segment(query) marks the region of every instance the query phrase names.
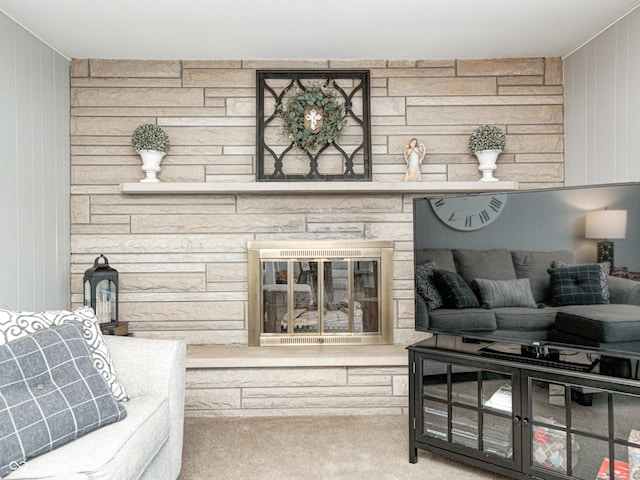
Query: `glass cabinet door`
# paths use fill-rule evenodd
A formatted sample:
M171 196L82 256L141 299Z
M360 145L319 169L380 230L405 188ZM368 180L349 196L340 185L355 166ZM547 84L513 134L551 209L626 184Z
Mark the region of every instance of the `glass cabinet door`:
M512 467L515 463L519 463L514 454L514 441L520 442L519 424L514 422L514 388L516 372L506 369L449 363L433 358L421 358L420 362L422 385L420 401L422 405L421 422L417 429L422 441L429 443L445 442L466 450L465 454L485 459L490 455L494 462ZM520 392L516 389L515 396L518 402Z
M448 441L449 439L449 394L447 385L448 373L448 364L434 360L426 362L423 361L423 385L422 389L423 419L421 431L426 436Z
M616 391L620 388L612 384L601 388L579 385L569 380L565 383L535 376L528 378L527 382L531 395L531 415L527 441L530 445L529 456L525 462L530 473L540 475L540 471L558 473L582 480L605 479L640 479L640 396Z

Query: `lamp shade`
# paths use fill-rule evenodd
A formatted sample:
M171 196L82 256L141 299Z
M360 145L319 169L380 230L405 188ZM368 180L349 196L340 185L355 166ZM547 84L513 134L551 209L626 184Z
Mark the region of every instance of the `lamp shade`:
M626 210L606 210L587 211L585 223L585 237L591 239L622 239L626 237L627 214Z

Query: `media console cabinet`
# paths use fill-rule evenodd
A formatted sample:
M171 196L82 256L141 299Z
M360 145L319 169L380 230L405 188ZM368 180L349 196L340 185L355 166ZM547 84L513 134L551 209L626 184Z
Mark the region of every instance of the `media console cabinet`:
M438 335L409 347L409 406L410 463L418 462L419 448L514 478L574 478L581 479L614 478L629 479L640 478L640 383L637 370L640 354L615 354L592 350L554 349L550 347L524 348L519 345L487 342L471 343L457 337Z

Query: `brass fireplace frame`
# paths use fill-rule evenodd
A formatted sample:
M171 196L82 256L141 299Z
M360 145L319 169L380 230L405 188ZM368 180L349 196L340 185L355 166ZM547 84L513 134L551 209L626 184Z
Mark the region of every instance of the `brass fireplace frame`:
M394 311L393 304L393 242L388 241L251 241L247 243L248 257L248 345L253 346L276 345L289 346L312 345L352 345L393 344ZM339 261L353 261L353 259L374 260L378 262L378 308L377 315L380 321L376 332L318 333L263 333L264 316L263 307L262 269L264 261L300 261L304 262ZM288 288L288 303L290 312L293 308L293 288ZM353 291L350 286L350 303L352 303Z

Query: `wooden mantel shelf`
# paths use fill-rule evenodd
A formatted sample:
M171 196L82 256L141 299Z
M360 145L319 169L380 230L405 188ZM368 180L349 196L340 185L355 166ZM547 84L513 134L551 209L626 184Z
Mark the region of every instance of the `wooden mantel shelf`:
M376 193L382 194L397 193L417 194L440 193L467 193L518 190L518 182L506 181L484 182L478 181L458 182L334 182L281 182L193 183L164 182L152 183L121 183L121 193L126 194L273 194L351 194Z

